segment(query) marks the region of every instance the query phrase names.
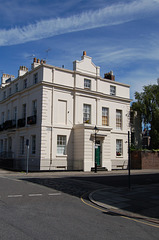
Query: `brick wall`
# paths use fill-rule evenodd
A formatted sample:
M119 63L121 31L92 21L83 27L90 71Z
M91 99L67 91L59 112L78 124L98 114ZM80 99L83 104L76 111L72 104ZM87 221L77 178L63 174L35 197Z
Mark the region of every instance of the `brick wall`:
M159 152L143 151L132 151L131 154L131 168L134 169L159 169Z

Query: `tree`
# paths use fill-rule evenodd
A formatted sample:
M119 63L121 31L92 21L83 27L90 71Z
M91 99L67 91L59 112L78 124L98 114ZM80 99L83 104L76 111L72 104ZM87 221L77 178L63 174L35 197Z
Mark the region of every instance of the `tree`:
M150 147L156 149L158 149L159 147L159 85L157 85L153 85L144 86L143 88L143 92L139 93L140 92L135 92L135 98L137 101L132 104L132 109L138 112L144 125L146 126L150 125L150 132L151 142Z

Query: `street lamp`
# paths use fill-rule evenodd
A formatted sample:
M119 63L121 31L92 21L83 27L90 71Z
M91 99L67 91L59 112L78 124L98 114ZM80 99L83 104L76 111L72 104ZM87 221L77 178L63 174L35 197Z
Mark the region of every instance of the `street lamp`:
M99 129L95 126L94 128L95 132L95 173L97 173L97 167L96 154L96 135Z

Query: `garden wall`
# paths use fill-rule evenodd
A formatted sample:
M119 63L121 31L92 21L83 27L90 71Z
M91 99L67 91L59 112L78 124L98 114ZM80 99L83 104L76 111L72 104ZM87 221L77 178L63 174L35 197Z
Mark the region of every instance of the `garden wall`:
M131 154L131 169L159 169L159 152L147 151L132 151Z

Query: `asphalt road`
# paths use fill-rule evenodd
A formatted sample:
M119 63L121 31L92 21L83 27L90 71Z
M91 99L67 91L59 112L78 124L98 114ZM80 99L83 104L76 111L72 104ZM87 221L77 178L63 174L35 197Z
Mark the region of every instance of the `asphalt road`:
M78 176L55 176L50 175L47 177L46 175L32 176L0 175L0 239L3 240L18 240L43 239L52 240L56 239L60 240L95 239L108 239L112 240L121 239L138 240L142 239L147 240L158 239L159 233L159 226L142 222L112 214L93 205L89 202L87 197L89 192L107 185L111 185L118 186L126 183L127 176L111 176L93 175L89 176L81 174L76 175ZM139 176L133 177L133 181L145 183L158 181L158 176L153 174L151 175Z

